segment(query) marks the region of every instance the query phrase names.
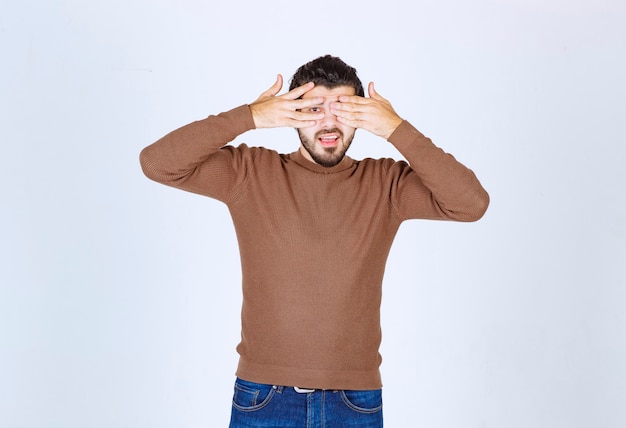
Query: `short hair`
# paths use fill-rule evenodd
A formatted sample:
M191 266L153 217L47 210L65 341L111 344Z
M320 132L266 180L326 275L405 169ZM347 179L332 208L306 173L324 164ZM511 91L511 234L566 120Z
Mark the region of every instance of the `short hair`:
M348 65L339 58L329 55L325 55L311 61L303 65L296 71L291 80L289 90L296 88L309 82L313 82L317 85L330 89L341 86L348 86L354 88L356 96L364 96L364 90L361 80L358 78L356 69Z

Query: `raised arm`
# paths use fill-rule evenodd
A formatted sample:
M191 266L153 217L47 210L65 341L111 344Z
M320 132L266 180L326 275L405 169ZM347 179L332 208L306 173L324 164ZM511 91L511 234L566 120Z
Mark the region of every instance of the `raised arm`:
M369 98L354 96L342 97L330 107L339 121L349 126L364 129L387 140L396 147L409 163L412 171L400 174L394 192L397 196L395 202L399 211L407 218L426 216L434 218L462 221L476 221L483 216L489 204L489 196L473 172L434 144L407 121L400 118L394 110L390 102L377 93L372 82L368 87ZM425 190L429 192L432 203L428 212L424 211L423 199ZM417 212L418 205L421 211Z
M209 186L220 189L218 193L227 193L227 188L233 185L234 151L225 151L220 149L248 130L256 128L279 127L283 126L300 128L314 125L321 114L299 111L320 101L316 99L297 99L315 86L311 82L277 97L282 87L282 76L278 75L276 82L252 103L188 124L169 133L151 145L143 149L140 155L140 162L145 175L151 179L164 184L198 193L209 194L204 187Z
M255 127L248 105L243 105L232 110L215 115L210 116L205 119L193 122L174 130L141 151L140 156L140 161L144 174L149 178L160 183L176 187L183 187L183 183L193 176L194 172L212 156L218 153L219 149L233 140L239 135Z

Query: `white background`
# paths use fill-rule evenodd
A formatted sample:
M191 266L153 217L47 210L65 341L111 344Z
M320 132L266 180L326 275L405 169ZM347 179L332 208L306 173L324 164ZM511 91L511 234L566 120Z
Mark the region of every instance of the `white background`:
M380 93L409 121L475 171L493 199L487 215L476 224L411 221L403 224L389 259L384 288L382 345L386 427L551 428L618 428L626 425L626 219L624 127L626 123L626 5L618 0L339 1L62 0L2 0L0 11L0 428L107 428L226 427L239 339L240 275L237 245L226 207L215 201L161 186L143 177L137 160L140 149L185 123L252 101L282 73L288 78L301 63L330 52L357 68L364 83L374 80ZM237 140L292 152L299 144L293 129L250 131ZM399 156L388 143L360 131L350 152L351 157Z

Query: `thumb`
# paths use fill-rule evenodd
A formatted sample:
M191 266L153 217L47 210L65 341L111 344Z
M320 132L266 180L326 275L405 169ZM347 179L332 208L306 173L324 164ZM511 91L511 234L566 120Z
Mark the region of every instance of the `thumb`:
M277 74L276 82L266 91L261 95L266 96L274 96L279 93L282 87L283 83L283 78L281 74Z
M374 84L374 82L370 82L368 85L368 93L369 97L375 99L380 100L384 100L384 99L376 90Z
M368 87L368 94L370 98L374 98L376 94L376 92L374 86L374 82L369 82Z
M262 93L260 95L255 101L255 103L265 100L265 99L274 97L281 89L282 88L283 80L282 75L278 74L277 77L276 82L268 89Z

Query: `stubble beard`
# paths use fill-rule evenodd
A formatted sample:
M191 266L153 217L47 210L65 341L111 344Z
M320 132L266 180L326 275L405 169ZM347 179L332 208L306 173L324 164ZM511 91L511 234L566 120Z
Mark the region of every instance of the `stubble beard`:
M345 156L346 153L351 144L354 137L354 132L346 141L342 131L337 128L330 129L323 129L317 132L314 136L314 141L312 141L297 128L297 131L302 144L305 149L314 161L324 167L328 168L339 164ZM338 134L342 142L340 146L332 147L321 147L323 151L319 152L315 150L316 143L322 134L334 133Z

